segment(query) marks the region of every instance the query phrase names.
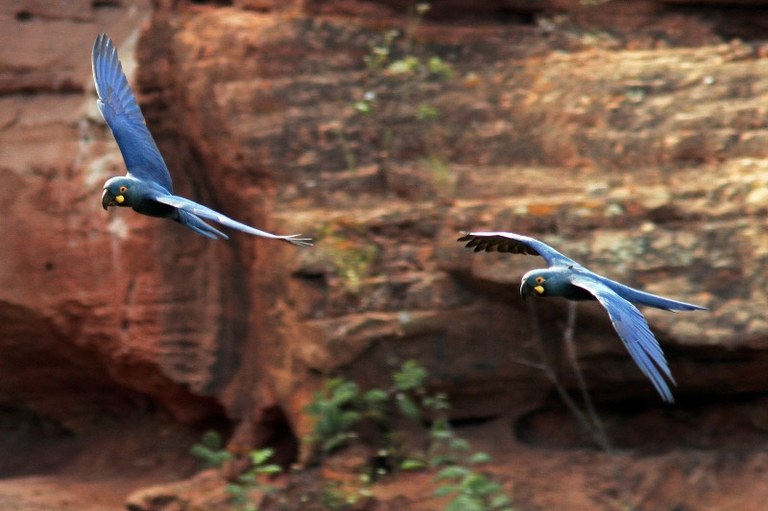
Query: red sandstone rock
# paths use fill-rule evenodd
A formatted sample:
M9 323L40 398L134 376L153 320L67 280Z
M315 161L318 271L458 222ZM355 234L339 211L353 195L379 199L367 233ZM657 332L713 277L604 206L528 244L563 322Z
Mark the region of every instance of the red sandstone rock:
M406 24L401 2L296 2L282 10L274 2L242 1L232 8L163 1L138 37L149 10L145 4L52 7L39 2L4 8L0 70L0 230L3 234L0 262L0 404L24 407L80 432L106 411L125 417L138 408L159 407L185 422L226 417L237 426L232 442L242 451L264 444L279 445L284 460L296 459L296 439L311 428L303 409L325 375L342 373L366 386L386 383L395 364L417 357L433 375L433 384L451 394L456 419L502 418L526 442L543 444L563 417L549 415L551 386L541 372L520 362L531 361L532 318L515 295L520 274L541 262L535 258L471 255L454 240L462 229L506 229L539 236L600 272L655 292L711 306L710 314L675 315L651 310L647 318L668 352L681 403L735 398L766 390L763 342L768 336L764 275L766 194L765 48L758 44L722 40L713 22L682 14L656 2L613 2L591 10L576 2L538 2L545 15L536 20L526 2L507 2L502 7L538 23L504 23L483 3L481 24L464 23L459 3L438 7L415 35L411 51L424 60L437 54L455 69L451 80L368 70L363 61L390 26ZM317 247L304 251L235 234L229 242L211 243L172 224L122 211L105 214L97 201L104 179L124 170L116 145L94 107L88 57L94 35L104 29L114 37L151 129L171 168L177 190L239 219L278 232L304 232L317 238ZM580 308L577 336L584 371L596 397L607 406L650 406L649 423L674 431L599 308ZM559 345L563 304L543 301L536 307L567 386L574 384ZM685 453L665 456L629 470L680 474L688 460ZM374 111L366 116L351 106L373 92ZM669 489L654 495L656 505L677 505ZM529 501L557 508L563 501L543 496ZM626 440L639 453L654 450L647 442ZM751 417L752 405L731 410L731 415ZM595 478L611 461L593 460ZM574 465L584 462L572 453L562 456ZM371 22L389 11L401 16ZM760 461L751 457L746 476ZM585 509L601 498L585 498Z

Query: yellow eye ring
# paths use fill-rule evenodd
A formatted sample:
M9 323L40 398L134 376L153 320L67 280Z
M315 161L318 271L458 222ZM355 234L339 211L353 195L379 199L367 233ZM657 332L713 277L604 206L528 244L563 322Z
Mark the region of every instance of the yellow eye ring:
M125 193L127 191L127 187L123 185L119 187L119 193Z
M544 282L545 280L543 277L539 276L540 277L536 277L535 282L538 284L540 284Z

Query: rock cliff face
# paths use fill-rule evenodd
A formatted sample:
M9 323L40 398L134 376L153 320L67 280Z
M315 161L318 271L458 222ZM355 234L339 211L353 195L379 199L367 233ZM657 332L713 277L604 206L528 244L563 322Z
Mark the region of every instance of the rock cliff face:
M717 3L719 22L698 13L700 2L611 2L594 8L576 1L448 3L437 5L421 25L405 14L408 2L241 2L96 2L53 9L39 2L4 6L0 83L0 228L4 242L0 247L0 406L32 412L75 432L86 429L107 412L121 416L159 407L183 423L222 419L234 426L233 449L276 443L285 459L296 459L297 438L309 431L302 410L326 375L343 374L367 385L381 384L404 359L416 358L429 369L433 385L451 394L456 419L503 421L515 443L564 449L563 464L585 462L567 449L581 445L578 432L552 426L568 421L542 371L522 362L537 359L532 343L536 321L567 386L575 385L560 343L565 306L557 301L536 303L535 315L515 296L520 274L542 262L534 257L473 254L454 241L461 230L507 230L539 236L592 269L650 291L711 307L710 313L681 314L647 311L648 320L664 347L677 382L675 411L661 407L651 387L629 359L600 307L580 305L576 333L581 365L594 396L610 417L617 444L644 455L682 450L627 469L677 474L702 449L717 449L735 422L744 440L731 443L731 453L766 445L759 411L767 382L768 235L764 227L768 210L768 47L753 38L760 28L749 2ZM124 170L119 153L94 104L88 59L93 37L103 30L115 38L149 124L174 176L176 190L247 223L279 233L302 232L316 238L316 248L303 250L236 233L227 242L210 242L178 226L125 211L103 213L98 200L103 180ZM692 475L685 472L677 502L673 490L654 493L649 508L693 503L710 489L686 485ZM753 479L760 461L751 456L738 474ZM522 496L532 505L562 506L563 500ZM532 460L532 466L558 473L545 462ZM697 430L697 420L709 427L707 440ZM585 498L585 510L601 500Z
M106 217L93 200L107 175L124 172L120 155L94 107L87 49L95 31L114 26L115 37L136 39L141 20L147 18L150 6L137 3L129 8L106 4L93 7L86 1L74 11L52 11L33 2L26 8L15 5L14 20L5 19L4 70L2 150L0 165L4 211L1 228L3 233L0 341L3 345L1 393L5 402L30 408L64 423L77 423L102 409L126 410L149 398L159 400L181 418L193 420L219 411L218 404L198 388L212 383L205 373L214 358L206 348L185 355L186 331L195 331L198 342L210 341L209 348L215 350L213 339L226 322L219 321L227 301L218 299L218 277L209 285L202 285L209 275L225 264L194 256L204 246L191 239L182 255L172 237L153 235L166 226L121 216ZM166 271L180 274L171 286L163 275ZM69 36L72 23L82 21L84 27ZM128 70L134 65L131 51L124 53Z

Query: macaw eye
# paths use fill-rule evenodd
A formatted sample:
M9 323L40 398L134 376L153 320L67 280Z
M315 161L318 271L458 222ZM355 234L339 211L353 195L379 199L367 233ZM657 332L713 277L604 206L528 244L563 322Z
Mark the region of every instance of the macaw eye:
M540 284L544 282L545 280L543 277L539 276L540 277L536 277L535 282L538 284Z
M128 188L124 185L119 187L119 193L121 193L121 194L126 192Z

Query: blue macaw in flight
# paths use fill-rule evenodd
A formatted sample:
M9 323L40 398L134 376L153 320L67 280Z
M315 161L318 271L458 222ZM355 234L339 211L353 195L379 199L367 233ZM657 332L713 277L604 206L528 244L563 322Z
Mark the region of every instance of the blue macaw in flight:
M145 120L126 79L114 44L106 34L100 34L95 41L92 52L92 70L98 96L97 105L112 132L124 159L128 174L111 178L103 185L102 206L106 211L110 206L129 207L144 215L171 219L210 239L229 238L226 234L208 224L204 219L257 236L285 241L298 246L312 246L311 239L299 235L275 235L236 221L214 210L190 200L173 194L171 176L154 140L147 127Z
M523 300L528 296L557 296L572 300L597 300L607 311L614 328L635 362L643 373L652 383L665 402L673 403L674 399L667 381L675 383L660 346L650 329L643 315L632 303L670 311L708 310L704 307L678 301L638 290L606 278L587 269L543 242L533 238L508 232L471 232L457 239L476 252L483 251L535 255L542 256L549 268L531 270L522 277L520 293Z

